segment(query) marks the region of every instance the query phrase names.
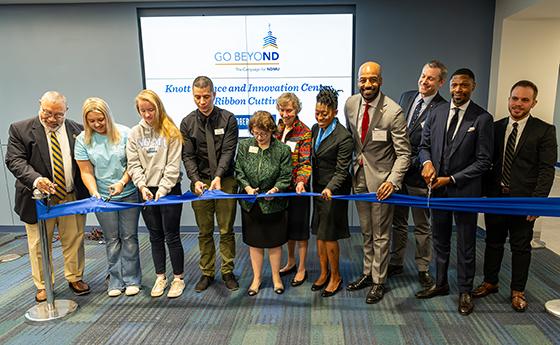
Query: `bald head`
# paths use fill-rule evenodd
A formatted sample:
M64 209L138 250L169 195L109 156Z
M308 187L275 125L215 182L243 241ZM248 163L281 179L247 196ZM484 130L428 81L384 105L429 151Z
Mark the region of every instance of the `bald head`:
M381 71L381 67L377 62L369 61L364 63L360 66L359 71L358 84L360 92L362 96L366 102L371 102L378 96L382 82Z

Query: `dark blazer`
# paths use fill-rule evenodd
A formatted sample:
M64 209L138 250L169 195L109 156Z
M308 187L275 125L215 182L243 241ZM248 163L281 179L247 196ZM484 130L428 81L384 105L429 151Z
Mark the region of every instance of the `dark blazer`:
M38 116L14 123L9 127L9 140L5 159L5 163L16 179L15 187L16 191L14 211L20 216L20 220L29 224L37 223L37 218L35 202L32 198L33 182L39 177L46 177L53 181L49 148L44 128L40 121ZM83 183L76 163L73 158L72 167L75 190L77 199L87 198L89 194ZM75 137L83 130L82 125L66 118L65 122L72 158L74 154Z
M426 188L426 185L421 175L422 166L419 160L419 147L421 142L423 125L433 109L446 101L438 92L427 107L422 111L414 125L410 128L408 128L408 133L412 151L411 160L411 164L404 178L404 184ZM415 99L418 96L419 92L415 90L411 90L403 93L399 101L399 104L403 110L403 114L406 118L407 122L409 121L408 116L409 115Z
M471 101L465 112L463 119L454 138L448 160L448 175L453 176L455 183L447 188L449 196L468 197L477 197L482 195L482 175L491 168L494 141L493 120L491 115L485 110ZM447 123L450 108L450 104L446 102L441 104L431 111L431 115L424 125L420 147L419 157L421 164L430 160L434 166L439 177L442 160Z
M547 197L553 184L555 173L555 165L557 158L557 146L555 128L556 127L530 115L516 147L513 158L510 181L510 196L527 197ZM502 169L503 161L506 129L509 117L494 122L494 143L493 168L484 176L485 196L500 196L501 192Z
M346 128L338 122L333 132L326 138L322 142L317 151L315 151L315 144L320 129L316 123L312 128L312 153L311 157L312 165L312 185L314 191L319 192L325 188L329 188L333 194L349 194L351 189L351 181L350 168L352 160L353 144L351 135Z

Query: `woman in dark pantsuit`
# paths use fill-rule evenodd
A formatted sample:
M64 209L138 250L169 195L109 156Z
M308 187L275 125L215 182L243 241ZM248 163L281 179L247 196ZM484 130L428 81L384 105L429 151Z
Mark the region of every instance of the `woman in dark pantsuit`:
M350 133L339 122L336 118L338 103L338 93L329 86L321 89L318 95L315 110L315 115L317 122L312 129L312 187L314 192L318 192L322 194L321 198L315 198L311 232L317 236L317 248L320 261L321 274L311 287L313 291L324 289L322 293L322 297L330 297L337 293L342 287L342 278L339 271L339 246L337 240L350 237L347 218L348 201L331 199L333 194L349 194L351 190L351 177L349 171L352 157L353 145Z

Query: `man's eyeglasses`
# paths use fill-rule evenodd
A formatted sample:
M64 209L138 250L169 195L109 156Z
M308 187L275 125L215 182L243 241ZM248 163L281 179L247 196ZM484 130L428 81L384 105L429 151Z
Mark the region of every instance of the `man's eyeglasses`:
M44 118L54 118L58 120L62 119L65 116L65 112L58 112L54 113L50 111L44 110L46 109L40 108L41 112Z

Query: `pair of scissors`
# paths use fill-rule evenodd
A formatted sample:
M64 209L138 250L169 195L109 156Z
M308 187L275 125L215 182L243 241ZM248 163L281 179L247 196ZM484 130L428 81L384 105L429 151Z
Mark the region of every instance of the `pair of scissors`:
M428 186L427 199L427 206L429 209L430 205L430 200L432 192L432 189L431 182Z

